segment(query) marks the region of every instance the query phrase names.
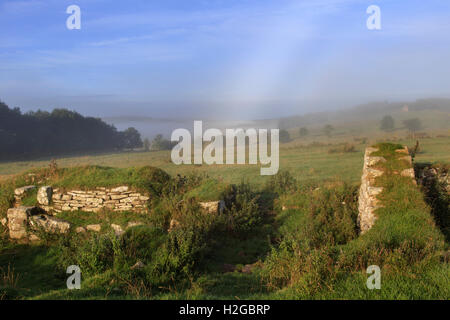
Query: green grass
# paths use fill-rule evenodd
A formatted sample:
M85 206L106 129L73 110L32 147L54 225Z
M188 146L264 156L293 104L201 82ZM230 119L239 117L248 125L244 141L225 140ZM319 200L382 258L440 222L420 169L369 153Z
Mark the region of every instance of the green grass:
M361 160L366 144L354 143L356 147L356 152L328 154L328 150L334 145L345 143L353 140L354 136L346 134L339 138L326 140L317 144L312 144L313 137L295 139L295 141L280 145L280 170L289 170L298 181L322 181L326 179L338 178L347 181L359 181L362 170ZM99 166L117 168L141 167L150 165L162 169L173 176L177 174L185 175L194 174L201 175L206 174L210 177L218 179L228 183L238 183L244 178L250 182L260 184L265 182L269 177L260 175L260 165L185 165L175 166L170 159L170 151L159 151L157 152L137 152L65 158L56 158L59 168L70 168L84 166ZM423 162L450 162L450 136L441 138L419 139L422 151L416 157L416 161ZM0 163L0 175L7 176L38 168L48 167L50 160ZM131 173L116 175L118 183L127 181L133 183L134 178ZM95 184L94 179L80 175L79 185L90 185ZM415 141L398 138L397 143L413 146ZM100 182L110 185L115 183L113 179L104 179ZM72 172L75 177L77 171Z
M205 176L200 182L183 191L181 198L195 198L202 201L216 200L228 183L250 182L251 186L273 202L265 208L268 215L259 227L244 237L219 232L209 244L212 248L206 256L205 265L190 281L176 283L153 292L149 295L139 291L127 291L114 284L116 275L110 270L83 277L83 289L77 292L65 289L66 274L58 268L56 254L45 245L15 245L2 240L0 248L0 266L4 272L9 265L18 276L18 282L14 289L0 284L0 294L8 288L8 298L44 299L328 299L450 299L450 267L440 256L450 247L434 220L420 190L408 179L392 173L406 165L396 159L404 155L395 153L396 144L379 144L379 154L387 158L388 162L379 167L389 173L377 182L385 188L381 196L386 206L377 211L379 218L373 228L361 237L356 234L356 194L361 175L364 144L356 144L356 152L328 154L328 144L301 145L298 140L281 147L280 168L291 172L296 181L297 189L273 195L263 188L270 178L259 176L259 166L240 165L226 166L175 166L170 163L168 152L135 153L59 159L60 173L41 183L52 184L61 188L130 185L139 188L146 187L146 178L138 174L140 165L151 165L168 171L172 176L190 174ZM160 223L152 217L131 213L102 212L98 214L79 212L65 212L60 216L78 226L94 223L103 223L105 233L110 232L109 225L115 223L124 226L130 221L139 221L149 224ZM420 140L421 152L416 155L416 162L450 162L450 137ZM382 269L382 290L367 290L365 268L371 264L378 264ZM3 183L0 189L0 207L5 208L10 204L13 187L27 182L25 174ZM15 173L37 166L46 166L48 162L29 162L25 163L0 164L0 173ZM224 263L240 266L258 261L262 263L251 275L238 272L224 273L220 272ZM412 145L415 141L399 140L394 143ZM170 206L159 205L158 209L162 215ZM31 201L35 195L30 195L26 201ZM343 142L331 141L336 145Z
M146 224L150 223L149 215L128 211L122 211L116 212L104 210L95 214L91 212L75 211L68 211L62 212L58 214L58 218L65 220L73 224L74 228L81 226L85 226L91 224L101 224L103 230L111 231L110 225L115 224L119 225L124 228L128 225L129 222L137 222Z

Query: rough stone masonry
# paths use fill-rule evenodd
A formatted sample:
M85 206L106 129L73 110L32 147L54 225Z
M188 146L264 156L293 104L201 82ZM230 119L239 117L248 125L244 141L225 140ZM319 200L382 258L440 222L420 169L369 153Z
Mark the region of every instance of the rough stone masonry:
M370 155L378 150L377 148L369 147L365 150L363 171L359 193L358 204L358 209L359 211L357 221L361 234L367 232L374 224L377 218L375 211L382 206L377 196L383 191L383 188L375 186L375 180L383 174L383 171L374 168L378 163L387 161L382 157ZM409 168L405 169L400 173L402 176L411 177L415 183L414 169L412 167L412 160L407 147L406 146L402 149L395 150L399 153L406 154L399 160L406 160L410 166Z
M147 209L147 203L150 197L144 194L132 190L127 186L123 186L112 188L99 187L93 190L68 190L64 191L57 188L54 189L50 186L43 186L38 189L37 196L37 201L42 208L49 212L53 211L57 213L64 211L73 211L80 210L88 212L98 212L103 208L107 208L116 211L124 211L145 212ZM35 189L35 186L27 186L15 190L16 206L21 206L20 201L31 190Z
M1 220L2 225L7 226L9 230L10 238L22 241L35 241L39 240L38 232L66 234L71 228L71 224L68 222L53 216L53 214L65 211L78 211L97 212L103 208L116 211L133 211L143 213L147 212L147 203L150 198L149 196L130 190L128 186L123 186L115 188L111 188L99 187L94 190L77 190L63 191L59 189L54 189L50 186L42 186L37 191L37 201L40 206L32 207L27 207L22 205L22 199L28 195L31 191L36 190L36 186L27 186L15 189L15 206L7 210L7 218ZM225 205L223 201L202 202L199 203L201 208L206 212L211 214L223 212ZM75 231L78 233L89 231L96 232L101 232L101 224L92 224L85 227L78 227ZM121 226L112 223L111 226L117 236L123 234L124 230ZM139 222L129 222L127 228L143 224ZM175 227L171 221L171 227L169 231Z

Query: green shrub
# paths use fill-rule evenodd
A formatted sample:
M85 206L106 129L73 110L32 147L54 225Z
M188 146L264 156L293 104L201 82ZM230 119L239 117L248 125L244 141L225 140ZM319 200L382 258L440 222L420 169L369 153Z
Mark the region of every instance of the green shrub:
M14 202L14 188L12 184L13 183L3 183L1 184L0 185L0 219L1 219L7 216L6 215L8 208L11 208Z
M136 172L136 174L139 178L137 186L145 190L155 197L160 196L163 192L164 189L171 180L171 177L164 171L160 169L148 166L140 168Z
M151 261L157 251L166 240L167 236L167 232L164 230L159 228L146 226L137 226L127 230L121 239L122 252L125 258L133 264L138 261L141 261L145 263Z
M260 209L259 202L259 197L256 193L252 191L250 185L246 183L242 183L238 185L231 185L223 192L222 197L225 203L226 208L225 211L227 229L239 235L244 236L250 231L261 224L263 220L263 214Z
M192 227L177 228L170 233L167 240L161 248L156 254L155 258L146 269L146 280L150 283L159 285L173 282L179 280L185 280L194 276L196 271L200 268L205 255L209 250L206 233Z
M328 151L329 154L336 153L349 153L357 151L354 145L349 143L346 143L342 146L334 148L330 148Z
M90 276L104 272L113 267L114 257L113 242L115 240L112 235L103 235L93 234L90 238L85 239L75 234L60 236L58 241L50 250L57 258L57 266L64 272L69 265L78 265L81 269L83 274Z
M278 194L282 194L290 192L293 192L297 190L297 181L292 175L289 171L281 170L283 171L279 171L276 175L271 176L269 180L266 185L266 190L268 190L272 192L277 192Z
M345 185L331 189L323 189L318 192L313 192L311 196L308 211L309 218L306 224L305 236L310 241L310 246L316 248L331 245L331 246L346 243L356 237L357 195L358 188L352 186Z

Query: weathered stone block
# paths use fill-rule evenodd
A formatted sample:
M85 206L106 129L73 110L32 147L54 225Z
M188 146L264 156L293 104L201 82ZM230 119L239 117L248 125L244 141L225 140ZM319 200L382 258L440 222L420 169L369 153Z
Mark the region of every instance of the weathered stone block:
M143 225L143 223L134 221L130 221L129 223L128 221L127 228L127 229L130 228L138 226Z
M118 200L123 199L129 197L126 195L117 195L113 194L112 196L111 194L111 199L114 200Z
M375 165L379 163L383 163L386 162L386 159L382 157L375 156L371 156L366 158L368 168Z
M83 227L77 227L75 231L77 232L75 233L85 233L86 231L87 230Z
M53 190L51 186L42 186L44 187L40 187L37 194L37 200L39 204L44 205L49 205L51 201L53 193Z
M7 215L8 217L8 226L10 234L10 238L19 240L20 239L38 240L38 238L33 236L32 230L35 229L42 228L45 232L56 233L66 233L70 228L70 223L53 217L48 215L40 207L22 207L8 209Z
M62 194L58 193L53 193L52 198L54 200L61 200L62 196Z
M406 169L402 170L401 175L402 176L407 177L411 177L409 178L415 179L414 169L412 168L408 168L410 169Z
M31 226L36 229L41 227L45 232L50 233L63 233L61 234L67 233L70 229L71 225L69 222L44 214L40 214L35 216L31 216L30 223Z
M206 212L211 213L222 213L225 207L225 202L222 200L218 200L220 201L202 202L199 203L200 205Z
M111 228L113 229L116 236L121 236L124 232L124 231L120 225L115 224L111 224Z
M8 209L7 214L9 234L11 239L22 239L27 238L28 232L27 234L27 229L28 217L31 207L24 207L22 206L20 207Z
M17 196L21 197L23 196L30 191L35 189L37 187L33 185L28 185L30 186L26 186L15 189L14 194Z
M92 225L87 225L86 228L87 230L95 232L100 232L101 230L101 225L99 224L90 224Z
M126 192L130 189L129 188L128 186L122 186L118 187L111 189L111 192Z
M72 200L72 195L68 194L66 194L62 196L61 200L65 201L69 201Z

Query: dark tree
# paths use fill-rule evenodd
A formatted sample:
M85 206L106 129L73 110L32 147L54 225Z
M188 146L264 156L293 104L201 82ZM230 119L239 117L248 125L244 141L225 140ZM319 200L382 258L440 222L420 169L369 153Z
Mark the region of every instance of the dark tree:
M403 123L406 128L413 134L418 131L422 128L422 125L420 119L416 118L411 118L413 119L404 120Z
M148 138L145 138L143 142L144 151L149 151L150 149L151 144Z
M285 143L291 141L290 135L288 131L283 129L282 128L279 132L279 140L281 143Z
M170 140L164 139L162 134L158 134L153 140L151 144L151 150L157 151L164 150L169 150L175 145Z
M329 124L324 126L323 130L326 136L330 138L333 131L335 130L333 126Z
M380 129L384 131L389 131L393 130L395 126L395 122L392 116L388 115L385 115L382 119L380 123Z
M143 146L143 142L142 142L140 133L139 133L135 128L131 127L127 129L122 133L123 143L123 147L128 149L139 148Z
M303 137L308 135L309 133L308 129L305 127L303 127L299 129L299 133L300 137Z
M39 156L51 156L96 151L112 151L124 148L132 148L142 146L139 132L133 128L129 129L124 132L118 132L115 127L104 122L100 119L91 117L85 117L76 112L65 109L55 109L51 112L39 110L22 114L19 108L10 109L6 104L0 102L0 160L24 159Z

